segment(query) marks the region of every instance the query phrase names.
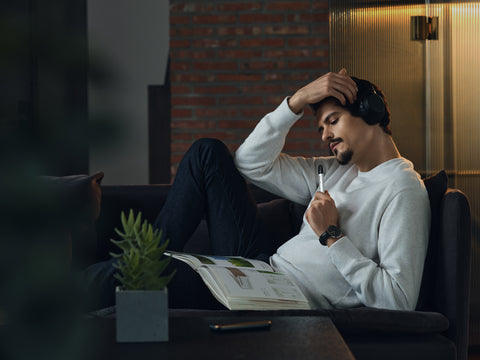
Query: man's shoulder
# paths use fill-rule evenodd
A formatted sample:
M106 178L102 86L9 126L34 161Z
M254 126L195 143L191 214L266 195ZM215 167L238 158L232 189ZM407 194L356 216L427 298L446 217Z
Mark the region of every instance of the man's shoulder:
M379 187L383 185L387 190L393 194L403 191L408 190L424 192L425 188L422 180L419 174L415 170L412 162L402 157L390 160L380 165L376 168L370 171L367 175L370 181L378 183Z
M391 188L397 193L405 191L413 192L417 194L421 194L425 195L427 194L425 186L418 172L414 168L413 164L408 159L400 158L395 165L391 170L389 175L390 179L389 183Z

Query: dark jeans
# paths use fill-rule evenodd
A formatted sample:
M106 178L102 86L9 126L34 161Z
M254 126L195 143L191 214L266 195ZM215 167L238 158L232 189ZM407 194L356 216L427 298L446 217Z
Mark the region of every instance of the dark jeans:
M205 218L209 227L210 243L213 255L237 255L267 261L270 255L274 253L273 243L262 227L262 222L254 199L245 181L234 165L233 158L226 146L217 139L201 139L193 144L182 159L167 199L154 224L158 228L163 230L164 238L170 239L169 250L181 251L201 220ZM177 269L177 273L168 287L170 307L209 308L217 308L221 307L211 294L195 271L180 261L172 260L165 274ZM114 304L114 288L119 283L112 277L115 271L112 267L112 260L90 266L85 272L87 286L97 294L96 308Z

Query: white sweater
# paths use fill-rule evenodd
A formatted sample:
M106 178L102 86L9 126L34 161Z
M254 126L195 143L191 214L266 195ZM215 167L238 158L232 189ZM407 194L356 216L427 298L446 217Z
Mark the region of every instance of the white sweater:
M317 167L321 164L325 171L325 186L334 200L338 210L340 226L345 236L330 247L322 246L319 242L318 237L304 218L299 234L283 244L269 260L275 271L284 272L294 279L304 292L312 308L346 308L366 306L390 309L414 310L418 297L429 235L430 213L428 194L419 176L414 170L411 162L403 158L390 160L367 172L360 172L354 164L340 166L334 157L313 158L291 157L281 152L289 129L303 114L296 114L291 111L286 98L277 109L263 118L235 154L235 162L241 173L253 183L271 192L300 204L308 205L318 188Z

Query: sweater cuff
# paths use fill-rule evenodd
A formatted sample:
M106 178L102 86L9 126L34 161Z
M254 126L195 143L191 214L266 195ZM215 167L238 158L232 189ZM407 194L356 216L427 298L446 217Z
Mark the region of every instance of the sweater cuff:
M363 259L365 257L350 240L347 236L344 236L329 247L328 252L330 259L340 272L344 274L348 269L353 267L357 264L359 259Z
M292 111L288 104L288 100L291 96L287 96L282 102L274 111L277 125L283 128L285 125L289 128L298 120L305 114L303 110L298 114Z

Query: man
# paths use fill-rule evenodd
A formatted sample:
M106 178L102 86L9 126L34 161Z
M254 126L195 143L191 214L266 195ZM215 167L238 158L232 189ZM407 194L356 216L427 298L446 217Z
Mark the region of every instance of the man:
M388 111L382 93L369 82L350 78L344 68L338 73L328 73L300 89L292 96L286 98L278 108L263 118L237 151L234 160L224 144L215 139L203 139L192 145L183 158L165 204L155 223L170 240L170 249L181 251L200 221L205 215L209 228L212 253L218 255L238 255L267 261L277 270L291 276L304 292L312 308L343 308L365 306L393 309L414 309L418 297L429 233L430 207L427 193L420 178L409 161L401 157L391 136ZM277 249L273 248L273 242L264 226L244 178L266 190L298 203L308 205L300 233ZM322 140L328 143L333 156L324 158L291 157L281 152L289 129L302 116L304 108L309 105L314 108ZM218 305L194 271L180 261L172 261L171 267L178 270L169 287L170 307L214 307ZM86 271L113 297L113 285L111 263ZM319 191L318 166L324 167L326 192Z
M306 204L311 200L299 234L278 249L269 261L276 270L289 274L299 284L314 308L369 306L392 309L414 309L417 301L428 241L430 214L428 196L422 182L409 161L401 157L390 134L388 111L380 92L370 83L360 80L353 81L343 68L339 73L328 73L298 91L262 120L236 153L235 161L240 172L253 183L267 190L298 203ZM302 116L302 109L309 104L314 104L318 126L323 141L327 142L335 157L306 159L289 157L281 152L288 129ZM373 110L362 117L351 113L362 112L357 104L370 96ZM320 164L325 170L325 194L318 191L317 169ZM319 244L319 238L323 238L326 246ZM326 232L332 224L331 233Z

